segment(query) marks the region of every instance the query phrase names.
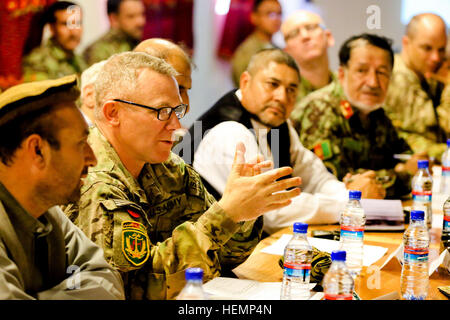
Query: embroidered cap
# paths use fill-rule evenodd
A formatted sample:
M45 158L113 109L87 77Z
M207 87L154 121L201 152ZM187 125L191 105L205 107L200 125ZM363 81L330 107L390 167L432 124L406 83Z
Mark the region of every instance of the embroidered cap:
M17 85L10 88L0 94L0 126L15 118L40 109L57 103L72 102L76 101L80 92L77 83L77 77L75 74L56 79L30 82Z

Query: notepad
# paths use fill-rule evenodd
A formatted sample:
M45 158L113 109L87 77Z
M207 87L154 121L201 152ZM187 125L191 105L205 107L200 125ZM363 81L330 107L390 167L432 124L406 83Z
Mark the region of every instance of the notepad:
M391 200L369 199L362 199L361 204L363 208L366 215L366 219L365 230L378 231L402 231L405 229L404 224L404 217L402 204L400 200Z
M263 282L252 280L241 279L222 277L217 277L204 284L203 288L208 298L214 300L280 300L281 286L281 282ZM311 291L310 297L310 300L320 300L323 294L314 292ZM316 285L316 283L310 283L308 287L312 290Z
M370 266L384 256L388 250L388 249L384 247L368 245L363 245L363 266ZM317 238L308 237L308 242L313 246L322 251L330 253L334 250L338 250L340 246L339 241ZM276 255L284 255L284 249L287 244L292 237L292 235L288 234L283 234L280 239L273 244L261 250L261 252Z

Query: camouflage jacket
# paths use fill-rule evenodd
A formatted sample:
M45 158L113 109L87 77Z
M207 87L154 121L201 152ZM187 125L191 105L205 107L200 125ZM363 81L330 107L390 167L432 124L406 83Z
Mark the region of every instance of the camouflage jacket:
M107 59L114 54L132 50L140 42L127 35L122 31L117 29L110 29L109 31L85 49L83 56L85 60L89 66L97 62Z
M23 60L23 66L24 80L25 82L45 80L46 79L55 79L72 74L76 74L80 75L86 67L84 60L77 54L70 55L64 50L60 46L53 38L50 38L45 45L35 49L27 56Z
M370 113L366 121L362 122L357 108L353 108L346 100L340 83L337 81L308 95L298 107L290 114L302 143L305 147L315 152L324 162L327 168L341 180L347 172L356 173L371 169L377 171L377 179L382 182L386 189L388 198L396 198L408 194L410 190L410 175L397 175L393 169L398 162L392 155L399 153L411 153L411 149L405 141L399 137L394 127L382 108L376 110Z
M260 39L253 33L252 33L240 44L234 53L231 61L232 73L232 79L235 86L239 87L239 83L241 74L245 71L251 58L254 54L260 50L268 48L272 48L275 46L269 42L265 42Z
M433 80L426 81L430 90L425 90L418 76L410 69L406 65L401 56L397 54L395 57L395 61L384 108L387 114L398 131L400 136L406 139L408 143L415 152L427 151L429 156L440 158L441 154L446 150L446 129L447 131L447 136L450 132L448 126L448 118L450 111L450 104L447 99L446 104L441 100L446 95L442 95L443 89L443 84ZM434 99L436 107L432 104ZM447 98L449 93L447 89Z
M298 94L296 100L296 105L299 105L303 99L303 98L314 91L319 90L314 88L310 82L305 78L301 76L301 79L300 84L298 90ZM330 83L338 81L337 76L335 73L330 71Z
M123 165L114 149L97 129L93 127L89 137L89 142L95 152L98 162L97 166L90 169L83 188L80 201L65 208L66 215L94 241L104 249L106 260L122 273L127 299L173 299L184 286L184 270L190 267L201 267L204 271L204 282L220 275L223 266L233 266L244 261L259 241L262 233L262 219L241 223L234 223L223 211L204 187L198 174L178 156L172 154L166 162L154 165L146 164L137 180L133 178Z

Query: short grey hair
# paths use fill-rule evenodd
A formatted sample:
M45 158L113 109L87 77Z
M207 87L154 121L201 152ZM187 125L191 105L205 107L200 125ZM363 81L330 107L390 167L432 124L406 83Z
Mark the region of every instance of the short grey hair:
M107 61L103 60L92 65L89 68L82 72L81 76L80 87L81 91L80 100L83 101L84 99L84 88L87 86L95 83L97 78L100 71Z
M101 108L107 100L116 98L127 99L132 99L131 95L137 90L139 71L147 68L161 74L174 77L178 75L174 68L162 59L150 55L142 52L125 52L111 56L106 62L99 73L94 86L96 98L96 104L94 112L96 119L100 119Z

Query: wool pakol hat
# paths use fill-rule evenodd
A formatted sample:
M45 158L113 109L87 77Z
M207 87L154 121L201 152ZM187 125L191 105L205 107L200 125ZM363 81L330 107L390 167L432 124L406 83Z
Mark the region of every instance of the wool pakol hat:
M0 94L0 126L10 121L15 118L51 105L67 102L75 102L80 94L77 77L75 74L56 79L31 82L20 84L12 87Z

